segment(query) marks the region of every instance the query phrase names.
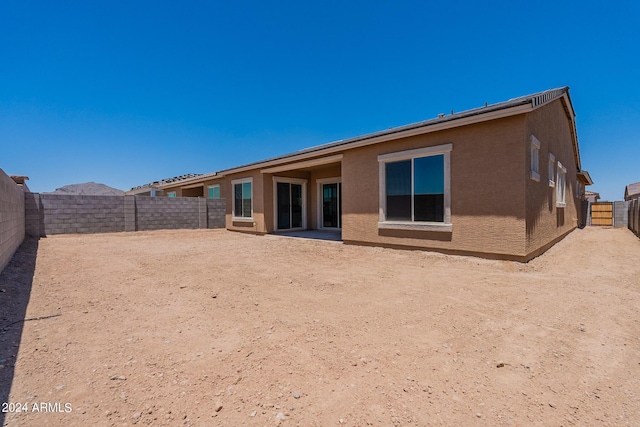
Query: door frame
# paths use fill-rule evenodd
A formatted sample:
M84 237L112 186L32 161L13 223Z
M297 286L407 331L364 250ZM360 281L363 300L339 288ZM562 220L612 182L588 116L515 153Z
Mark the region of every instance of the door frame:
M322 186L325 184L342 184L341 176L337 177L325 178L316 180L317 184L318 196L318 206L317 219L318 229L335 230L341 230L342 228L341 208L342 202L342 196L341 185L338 186L338 220L340 227L323 227L323 195Z
M307 179L281 177L273 176L273 196L274 228L274 232L282 232L306 230L307 228ZM277 184L279 183L298 184L302 186L302 227L283 229L278 229L278 213Z

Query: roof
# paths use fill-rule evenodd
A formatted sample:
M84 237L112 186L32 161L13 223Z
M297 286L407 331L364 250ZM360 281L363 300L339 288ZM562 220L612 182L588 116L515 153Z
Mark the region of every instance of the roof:
M514 98L501 102L447 115L440 114L435 118L347 139L308 148L291 153L243 165L213 173L189 179L189 183L202 182L213 177L220 178L226 175L253 169L274 166L341 152L348 149L370 145L390 140L452 128L530 112L557 99L562 99L564 108L570 123L576 165L579 173L581 168L575 121L575 115L567 87L561 87ZM584 180L592 182L586 171L581 171L586 174Z
M593 185L593 181L590 175L587 171L583 170L584 171L579 171L577 174L578 177L584 185Z
M626 186L624 199L627 200L635 199L636 198L640 198L640 182L630 184Z
M391 139L395 136L409 131L432 127L436 130L460 126L468 123L468 119L476 118L480 120L473 120L472 123L494 119L496 115L490 113L498 113L505 110L515 110L514 115L535 109L556 99L566 95L568 100L568 107L572 120L574 116L573 109L568 94L569 87L562 87L515 98L502 102L447 115L440 114L438 117L360 136L304 149L299 151L220 171L218 174L229 174L279 161L283 161L307 154L323 154L327 151L335 148L342 149L352 148L353 144L366 142L357 146L366 145L368 140L372 144L377 143L379 138ZM520 111L519 107L525 107Z
M184 181L202 176L204 174L186 174L175 177L162 179L163 180L156 181L131 188L129 191L145 189L146 188L150 189L155 188L160 188L160 186L165 185L170 183L174 183Z
M29 177L24 175L10 175L10 177L16 184L21 185L25 184L25 181L29 180Z
M596 202L599 198L600 200L600 194L597 192L587 191L586 190L584 194L585 198L593 197Z

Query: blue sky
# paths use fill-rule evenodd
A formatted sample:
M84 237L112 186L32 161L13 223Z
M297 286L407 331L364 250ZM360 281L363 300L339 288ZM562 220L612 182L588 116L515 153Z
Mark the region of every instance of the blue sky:
M31 191L49 191L66 184L95 181L125 190L140 184L187 173L207 173L312 146L431 118L442 112L459 111L555 87L569 86L576 113L583 168L590 172L603 199L621 200L626 184L640 180L640 6L637 1L602 2L582 1L425 2L421 1L358 2L240 1L225 2L53 1L3 0L0 4L0 165L8 174L28 174Z

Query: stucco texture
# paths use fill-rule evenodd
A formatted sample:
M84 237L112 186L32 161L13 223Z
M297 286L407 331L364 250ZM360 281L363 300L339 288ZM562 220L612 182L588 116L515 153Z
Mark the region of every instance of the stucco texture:
M447 252L468 252L488 255L525 257L525 174L523 168L525 160L525 118L521 115L375 145L345 152L343 160L343 240L350 242L437 249ZM379 178L377 155L452 143L451 160L451 232L431 231L386 230L378 229L379 213Z
M540 143L539 159L540 169L540 182L526 179L526 254L541 252L548 246L577 227L579 220L581 199L576 198L577 169L574 154L570 124L564 109L561 98L545 106L527 114L527 134L536 136ZM558 207L556 193L557 181L552 188L549 184L549 152L556 156L553 171L555 181L559 161L566 169L566 180L565 207ZM527 160L525 164L528 170L530 163L530 150L526 150Z

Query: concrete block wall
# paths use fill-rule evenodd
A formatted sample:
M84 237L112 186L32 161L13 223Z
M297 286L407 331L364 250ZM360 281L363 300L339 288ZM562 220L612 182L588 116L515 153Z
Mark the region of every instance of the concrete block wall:
M628 228L635 234L640 238L640 198L637 198L630 201L628 207Z
M226 208L226 204L224 199L203 199L206 200L207 218L207 228L226 228L225 218Z
M41 237L56 234L116 232L166 229L205 228L225 228L225 201L221 199L215 200L199 198L179 198L132 196L87 196L26 193L24 197L24 212L27 219L24 227L29 235Z
M628 211L629 201L616 201L613 208L614 210L614 219L613 223L615 228L624 227L628 225Z
M135 198L136 216L136 231L166 229L195 229L200 228L199 215L199 198L141 197Z
M185 197L148 197L140 196L135 198L135 231L166 229L185 229L224 228L226 204L224 199L212 199Z
M25 224L24 191L0 168L0 271L2 271L24 239L25 233Z
M27 227L30 233L36 230L40 231L39 236L45 235L85 233L119 232L124 231L124 201L122 196L90 196L43 194L30 193L26 199L30 201L27 203L29 220ZM36 224L35 216L39 217ZM33 209L40 209L35 213Z
M41 203L40 194L27 192L24 196L25 204L25 231L26 235L36 237L45 236L44 229L44 220L42 207Z

